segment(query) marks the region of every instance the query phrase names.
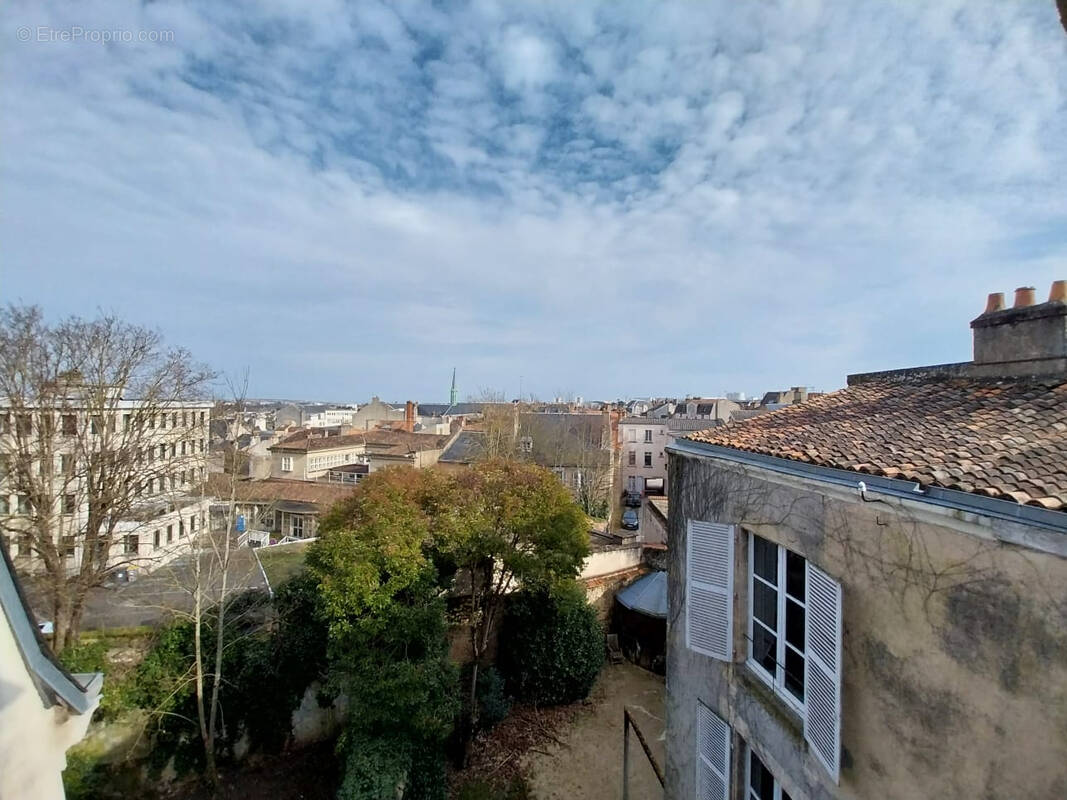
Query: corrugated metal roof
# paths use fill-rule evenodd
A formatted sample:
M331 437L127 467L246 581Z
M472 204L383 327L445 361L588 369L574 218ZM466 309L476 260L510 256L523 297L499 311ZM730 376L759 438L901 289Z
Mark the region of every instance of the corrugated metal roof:
M616 594L616 599L625 607L644 614L665 619L667 615L667 573L657 571L644 576Z

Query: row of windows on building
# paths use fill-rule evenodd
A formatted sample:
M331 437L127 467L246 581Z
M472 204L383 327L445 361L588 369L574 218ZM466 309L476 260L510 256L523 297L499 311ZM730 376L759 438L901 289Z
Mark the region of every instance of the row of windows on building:
M128 534L122 537L121 543L123 555L146 555L159 550L162 546L173 544L184 539L189 535L194 535L205 523L205 513L201 512L187 517L180 517L176 524L172 523L160 528L153 530L150 544L146 541L142 544L143 535L139 533ZM78 541L78 536L63 536L60 543L61 555L65 558L75 557ZM17 556L29 556L33 553L32 536L22 535L15 539ZM110 543L104 541L98 545L103 549L110 550Z
M627 441L630 443L637 443L637 430L634 428L629 428L627 432ZM643 443L653 443L653 429L643 429Z
M205 438L195 440L184 440L167 444L153 445L137 451L134 458L134 464L154 463L158 460L165 460L169 457L174 458L202 454L205 450ZM52 474L71 476L75 474L75 458L73 454L63 453L53 462L51 472L47 460L42 459L37 462L38 474L43 477ZM0 454L0 479L5 478L10 472L10 457L6 454ZM54 471L58 465L58 472Z
M129 430L135 424L142 428L166 430L182 427L204 426L206 422L206 411L192 412L183 411L146 414L143 419L135 412L123 414L123 430ZM34 413L5 414L0 415L0 433L16 432L20 435L27 436L32 434L34 427ZM94 414L88 417L89 433L99 435L106 431L112 433L116 431L115 415ZM63 435L77 435L80 431L78 414L62 412L59 416L59 432ZM38 433L42 435L51 435L55 432L56 414L36 413Z
M309 470L314 471L356 462L363 456L359 453L335 453L333 454L310 457L308 460L308 466ZM291 471L292 466L291 461L291 457L283 456L283 471ZM289 459L289 469L285 468L284 463L286 459Z
M143 480L136 485L135 494L140 497L158 494L169 490L174 491L188 486L198 479L203 483L206 475L205 468L190 469ZM22 494L16 495L0 494L0 514L14 514L27 515L31 513L33 505L29 495ZM58 497L61 513L68 515L78 512L78 504L77 495L73 493L64 493Z
M653 455L652 451L644 451L643 458L643 466L649 468L653 466ZM637 466L637 451L632 449L628 451L628 466Z

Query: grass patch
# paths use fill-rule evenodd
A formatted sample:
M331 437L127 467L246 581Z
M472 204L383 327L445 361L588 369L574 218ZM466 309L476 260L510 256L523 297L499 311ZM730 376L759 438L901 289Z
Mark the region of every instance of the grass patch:
M297 574L304 568L305 558L308 542L299 542L283 545L278 545L267 548L260 548L255 551L266 574L271 587L276 588L290 578Z

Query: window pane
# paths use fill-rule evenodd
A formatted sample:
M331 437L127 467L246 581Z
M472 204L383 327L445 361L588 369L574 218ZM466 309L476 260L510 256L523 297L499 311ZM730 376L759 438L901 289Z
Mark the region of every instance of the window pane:
M785 672L784 683L787 690L800 701L804 702L804 658L786 646L785 651Z
M753 615L773 630L777 630L777 591L758 580L753 580Z
M753 558L753 568L755 573L773 585L777 585L777 546L761 537L753 536L754 549Z
M776 661L777 637L758 624L753 624L752 658L759 664L773 677L776 675Z
M761 800L774 800L774 778L755 753L750 748L750 763L749 776L751 793L749 797Z
M786 593L803 602L805 601L805 559L797 554L787 551L786 556Z
M805 652L805 609L787 597L786 604L786 625L785 634L786 642L792 645L801 652Z

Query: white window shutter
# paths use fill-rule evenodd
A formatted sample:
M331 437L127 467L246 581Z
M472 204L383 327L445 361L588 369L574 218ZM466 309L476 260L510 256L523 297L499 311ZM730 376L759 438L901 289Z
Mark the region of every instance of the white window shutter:
M686 628L687 644L690 649L723 661L732 661L732 653L734 528L730 525L689 520L687 534L687 623Z
M731 732L729 725L702 703L698 703L697 736L698 747L697 770L697 796L699 800L728 800L730 787L730 766Z
M841 740L840 733L842 653L842 588L840 584L808 561L806 566L807 608L805 637L806 641L805 678L806 696L804 726L804 737L815 754L826 767L836 783L839 778Z

